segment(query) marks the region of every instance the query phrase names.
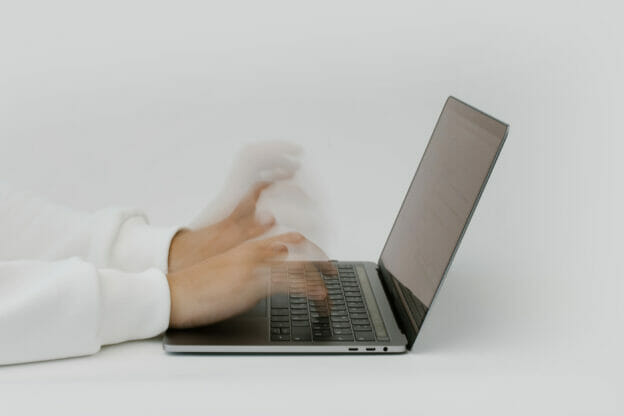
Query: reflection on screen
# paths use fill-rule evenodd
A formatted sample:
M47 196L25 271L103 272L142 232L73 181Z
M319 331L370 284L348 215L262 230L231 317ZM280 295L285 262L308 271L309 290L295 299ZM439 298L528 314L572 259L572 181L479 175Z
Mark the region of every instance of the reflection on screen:
M507 126L454 99L449 98L427 147L381 256L380 261L389 272L412 292L425 307L429 307L453 254L504 138Z

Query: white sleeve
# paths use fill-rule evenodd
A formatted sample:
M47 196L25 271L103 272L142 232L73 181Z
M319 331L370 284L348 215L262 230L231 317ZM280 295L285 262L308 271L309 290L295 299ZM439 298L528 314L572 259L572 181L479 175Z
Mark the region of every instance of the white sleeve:
M117 208L110 208L91 214L78 211L51 203L36 197L26 192L16 191L0 183L0 260L10 260L33 259L51 261L75 257L79 257L99 268L112 268L128 271L141 271L154 267L166 273L170 243L173 236L177 231L177 227L156 227L149 225L144 214L136 210Z
M162 228L150 226L142 213L134 210L110 208L91 214L84 213L50 203L25 192L15 191L0 183L0 364L59 358L88 354L98 351L101 345L155 336L168 327L170 308L170 295L166 276L170 243L178 228Z
M0 262L0 364L16 363L61 358L91 354L98 351L102 345L155 336L167 328L169 319L170 297L166 278L162 271L152 268L139 273L132 273L109 269L99 269L79 257L55 262L33 261L18 261Z

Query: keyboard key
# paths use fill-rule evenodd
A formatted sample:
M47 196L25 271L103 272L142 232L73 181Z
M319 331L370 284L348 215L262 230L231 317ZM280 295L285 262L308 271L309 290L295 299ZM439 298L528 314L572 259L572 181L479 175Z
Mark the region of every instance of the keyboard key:
M292 290L288 293L290 293L290 298L291 300L297 298L305 298L307 293L305 289L301 289L303 290Z
M339 328L335 328L333 332L337 335L343 335L352 334L352 332L350 328L343 328L345 329Z
M291 318L293 322L298 321L308 321L309 319L308 315L307 314L305 315L293 315Z
M308 327L310 326L310 322L307 320L305 321L293 321L292 324L293 327Z
M280 333L280 328L272 328L271 331L272 334L280 334L281 332Z
M352 321L351 321L353 325L370 325L370 321L369 323L368 319L352 319Z
M351 335L334 335L329 337L315 338L315 341L326 342L344 342L353 341L353 336Z
M332 322L349 322L349 318L345 316L343 317L332 317Z
M271 340L274 341L290 341L290 336L288 335L271 335Z
M271 306L274 307L288 307L288 296L284 294L275 294L271 296Z
M271 312L272 316L288 316L289 314L289 310L287 309L277 309L273 308Z
M276 328L290 327L290 323L288 322L271 322L271 327Z
M306 289L306 285L305 281L290 281L289 284L289 286L291 290L304 290Z
M332 323L332 326L335 328L351 328L351 325L348 323L344 323L339 322L335 323Z
M354 340L353 336L348 334L343 334L345 335L334 335L332 338L333 341L339 341L341 342L352 341Z
M311 332L309 328L295 327L294 328L293 326L291 335L293 341L303 342L307 341L311 341Z
M345 297L361 297L361 293L358 291L345 291L344 294Z
M287 322L290 320L288 316L272 316L271 319L272 322Z
M371 331L372 329L370 325L353 325L353 330L358 331Z
M371 332L361 332L357 331L356 333L355 331L355 339L358 341L374 341L375 339L374 334Z
M307 309L293 309L291 313L291 314L295 316L296 315L307 315L308 313ZM366 318L366 315L365 316Z
M367 319L368 317L366 313L351 313L350 315L351 319Z
M361 307L351 307L350 309L349 307L349 312L352 313L365 313L366 311L366 309Z
M290 334L290 328L281 328L280 330L281 334Z

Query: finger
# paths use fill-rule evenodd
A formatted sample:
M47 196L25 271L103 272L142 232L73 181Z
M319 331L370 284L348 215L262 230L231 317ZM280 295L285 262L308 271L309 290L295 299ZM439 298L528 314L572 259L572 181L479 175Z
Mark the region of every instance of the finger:
M285 258L288 254L289 251L288 244L299 244L306 241L305 237L299 233L293 232L286 233L255 242L254 253L254 257L255 261L274 261L279 258Z
M296 160L284 157L276 158L270 161L264 161L262 169L257 173L262 180L269 181L273 181L290 178L299 170L301 164Z
M267 218L257 219L253 225L250 225L247 231L247 239L251 239L263 235L274 227L276 223L276 219L271 214Z
M264 143L251 144L242 149L237 158L236 162L231 170L231 174L240 173L248 179L257 180L257 176L264 170L280 167L286 168L290 170L295 170L299 167L296 160L301 152L301 148L295 145L284 143L280 144L268 143Z
M320 247L308 239L305 240L291 247L293 249L290 252L289 260L293 261L312 262L320 262L327 261L329 258L323 251Z
M336 263L329 260L325 261L317 261L313 262L313 263L318 271L322 274L328 276L337 276L338 272L335 264Z
M260 172L259 175L262 179L273 182L284 181L291 179L295 176L296 170L289 170L281 168L276 168L272 169L266 170Z
M270 211L266 210L256 210L254 218L254 222L257 224L271 225L271 226L275 225L276 221L275 217Z
M300 233L296 232L288 232L271 237L260 241L261 244L269 245L273 243L298 244L302 243L308 240Z
M286 259L288 255L288 249L287 245L278 242L274 242L269 245L258 250L258 254L259 254L261 262L271 262L282 261Z
M251 199L252 199L255 204L258 200L264 190L265 190L272 185L273 185L273 181L262 181L255 184L250 192Z

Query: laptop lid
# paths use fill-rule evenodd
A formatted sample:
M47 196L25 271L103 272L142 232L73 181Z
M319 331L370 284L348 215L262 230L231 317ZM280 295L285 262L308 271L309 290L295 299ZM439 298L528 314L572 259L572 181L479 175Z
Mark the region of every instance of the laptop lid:
M508 125L499 121L453 97L448 97L381 254L379 262L381 278L399 321L408 339L408 349L412 346L444 276L447 272L508 133Z

